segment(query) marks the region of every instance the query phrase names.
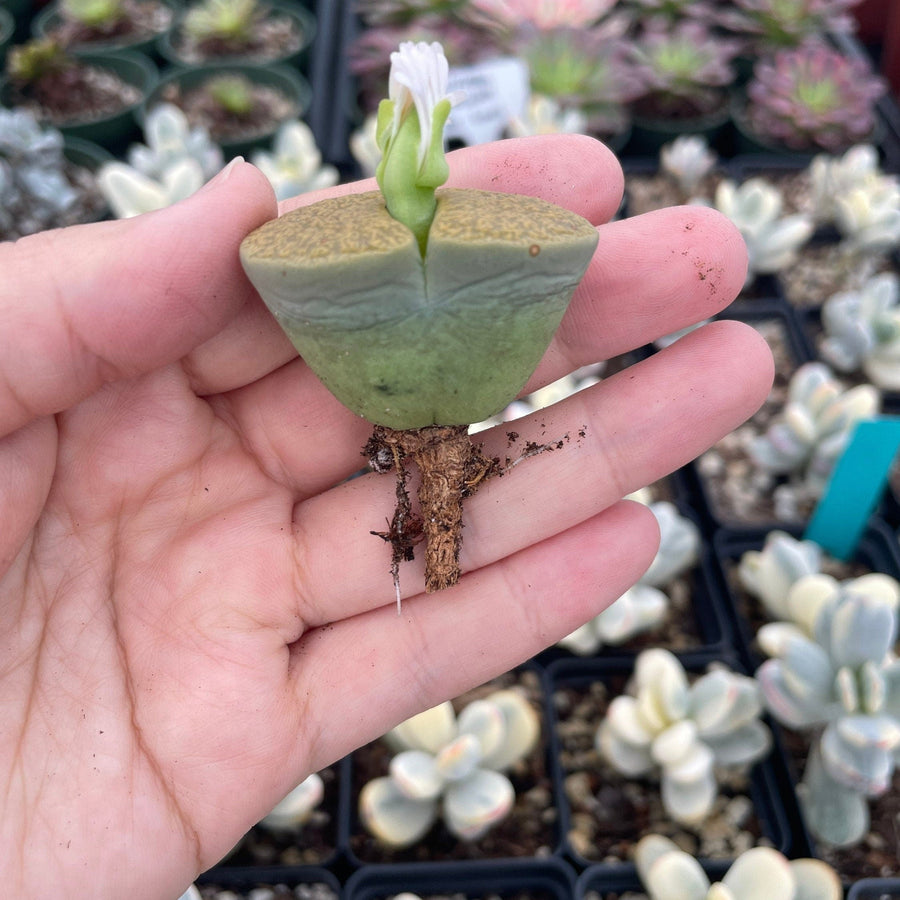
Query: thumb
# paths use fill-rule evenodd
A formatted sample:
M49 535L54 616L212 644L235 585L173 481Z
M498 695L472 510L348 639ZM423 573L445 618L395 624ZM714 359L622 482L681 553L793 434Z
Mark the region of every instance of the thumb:
M244 235L276 214L275 197L265 177L252 166L238 158L193 196L171 207L131 219L70 227L37 234L0 247L0 437L34 418L63 410L96 390L102 383L140 374L177 360L219 331L254 293L239 264L238 247Z

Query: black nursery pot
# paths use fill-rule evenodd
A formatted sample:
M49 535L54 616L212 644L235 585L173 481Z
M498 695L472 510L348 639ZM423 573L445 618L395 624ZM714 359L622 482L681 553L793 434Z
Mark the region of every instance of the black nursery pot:
M468 900L477 900L488 895L505 900L571 900L574 891L575 877L573 870L559 860L551 858L546 860L496 861L476 861L464 863L405 865L387 865L360 869L349 878L345 887L344 900L387 900L398 893L410 891L427 900L431 896L465 895Z
M307 894L317 900L340 900L341 886L336 876L329 870L319 867L305 867L273 866L225 870L214 868L199 876L196 883L203 897L216 897L219 891L228 892L228 900L247 900L256 889L263 888L281 888L275 895L275 900L292 900L301 894L295 892L297 888L314 888L316 892Z
M863 879L852 885L847 896L847 900L900 900L900 879Z
M553 663L549 670L555 714L553 735L560 804L560 822L564 835L564 853L580 868L594 868L597 876L616 884L637 878L631 856L634 844L644 835L660 831L651 808L659 794L659 783L642 780L619 775L605 763L590 771L567 762L587 752L585 746L589 736L591 741L601 718L590 720L590 736L571 712L589 698L596 685L603 685L606 691L605 705L623 692L634 669L634 660L619 657L603 660L572 660ZM752 844L763 838L773 847L788 855L795 840L790 824L795 816L790 806L795 798L779 795L778 786L785 763L776 741L773 752L749 770L744 786L733 793L749 798L752 811L739 830L750 832ZM734 671L745 673L737 659L715 654L676 654L689 675L701 676L712 662L722 662ZM573 840L576 815L597 818L594 853L588 856L578 845L583 839ZM724 871L737 852L709 858L699 854L701 863L714 871ZM710 832L710 819L694 829L679 829L698 838ZM584 792L577 798L585 803L576 811L571 794L575 790ZM571 781L573 776L587 776L585 785ZM725 795L730 792L723 786L719 793Z

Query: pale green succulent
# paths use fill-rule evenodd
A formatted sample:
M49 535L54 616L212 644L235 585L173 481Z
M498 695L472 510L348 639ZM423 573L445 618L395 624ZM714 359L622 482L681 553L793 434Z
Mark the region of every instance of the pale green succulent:
M108 27L123 17L124 13L124 5L122 0L60 0L60 10L64 15L89 27Z
M892 652L898 630L899 583L884 575L866 577L839 584L819 576L806 589L807 626L784 622L768 624L759 631L759 644L770 658L755 673L769 711L785 725L798 730L814 729L814 737L800 792L806 822L818 839L838 845L854 844L863 838L870 826L867 799L888 791L900 751L900 664Z
M779 620L792 620L787 601L790 590L795 583L806 576L817 574L821 571L824 554L820 545L812 541L797 539L784 531L774 530L767 533L762 550L747 551L741 557L737 571L739 581L748 592L760 600L771 618Z
M821 358L841 372L862 372L876 386L885 390L900 391L900 278L891 271L870 277L858 290L843 291L828 298L822 306L821 317L824 334L818 348Z
M685 201L692 199L703 180L713 169L717 161L717 156L710 148L705 138L697 135L681 135L670 143L663 146L660 151L660 170L675 183Z
M288 834L295 834L300 832L324 797L324 783L319 773L312 773L287 795L258 823L270 831Z
M252 154L250 161L266 175L272 185L278 200L284 200L300 194L332 186L339 181L339 173L333 165L323 165L322 158L311 129L301 121L291 121L282 124L275 136L271 152L259 150Z
M812 160L806 171L809 181L809 189L807 198L810 212L816 222L823 224L834 223L836 216L836 199L852 189L865 183L872 178L882 175L877 148L869 144L860 144L852 147L841 155L819 153Z
M841 900L844 894L840 879L832 867L818 859L789 860L776 850L766 847L754 847L740 854L720 881L712 883L697 860L664 836L653 834L640 839L635 849L635 861L638 874L648 892L649 900Z
M739 186L734 181L724 180L717 187L714 202L715 208L728 217L741 233L747 247L748 259L747 283L760 274L772 274L782 270L795 261L798 251L811 237L814 227L811 217L801 213L782 215L783 199L779 190L763 178L749 178Z
M515 801L515 789L503 772L531 752L540 735L540 720L529 702L516 690L500 690L469 704L456 716L449 701L404 721L384 737L400 751L391 761L388 775L366 783L359 795L359 813L364 826L383 844L394 847L409 846L424 836L441 815L449 831L463 840L476 840L509 813Z
M873 176L845 191L835 198L835 223L843 238L842 244L848 251L859 254L883 254L900 247L900 180L897 176L880 174Z
M127 218L164 208L192 195L206 182L200 164L192 159L183 159L173 163L164 171L159 179L154 179L119 161L104 163L98 172L98 186L116 218Z
M196 40L219 38L235 44L251 39L253 25L261 17L261 10L258 0L204 0L187 10L183 22L183 29Z
M494 416L517 395L542 356L597 245L597 230L581 217L533 197L457 189L435 190L448 175L442 147L442 127L456 98L446 92L447 64L438 44L402 47L398 57L412 55L393 70L392 100L379 111L378 140L385 153L377 173L382 192L343 196L298 209L257 229L242 242L241 258L247 274L308 365L342 403L369 421L398 430L436 425L467 425Z
M714 668L691 684L684 668L673 654L661 648L643 651L636 659L631 693L614 698L594 738L598 752L618 771L627 777L660 776L662 806L673 820L689 825L698 825L710 814L718 792L716 767L745 768L765 756L772 745L768 728L759 719L763 707L757 686L752 679L721 667Z
M846 390L824 363L813 362L804 364L797 369L789 384L787 402L782 412L771 424L765 434L758 437L750 444L749 453L755 465L773 475L791 474L800 479L813 496L820 495L835 464L847 443L857 422L875 417L880 407L880 394L873 385L865 384Z

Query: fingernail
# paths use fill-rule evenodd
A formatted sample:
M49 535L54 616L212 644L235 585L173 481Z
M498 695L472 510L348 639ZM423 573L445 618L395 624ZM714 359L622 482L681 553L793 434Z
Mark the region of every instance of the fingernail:
M243 156L236 156L226 165L196 193L204 192L208 189L217 187L227 181L236 165L245 161Z

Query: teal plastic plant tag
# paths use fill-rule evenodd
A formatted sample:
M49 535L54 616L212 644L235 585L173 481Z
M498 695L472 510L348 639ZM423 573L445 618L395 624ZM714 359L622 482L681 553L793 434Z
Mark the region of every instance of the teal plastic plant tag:
M853 556L869 518L880 498L887 481L890 467L900 447L900 417L880 417L858 423L843 453L836 464L822 497L814 511L804 537L815 542L836 558L846 560Z

